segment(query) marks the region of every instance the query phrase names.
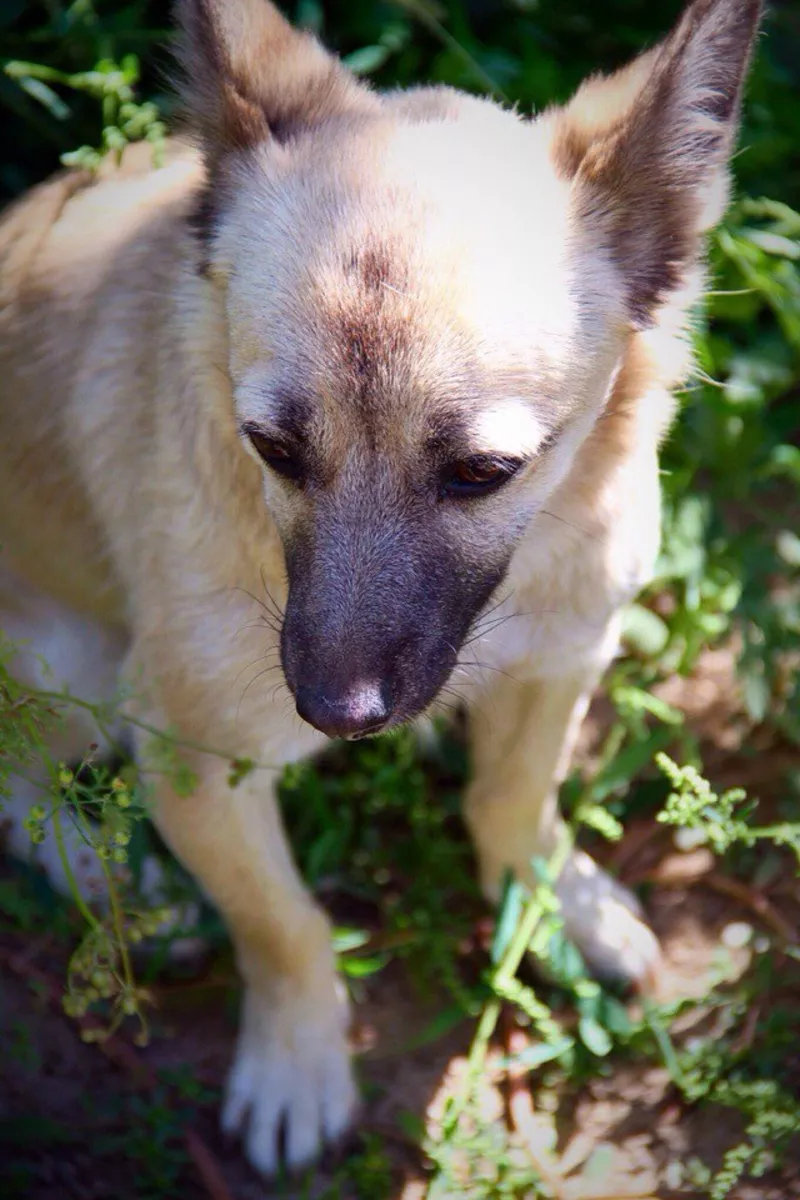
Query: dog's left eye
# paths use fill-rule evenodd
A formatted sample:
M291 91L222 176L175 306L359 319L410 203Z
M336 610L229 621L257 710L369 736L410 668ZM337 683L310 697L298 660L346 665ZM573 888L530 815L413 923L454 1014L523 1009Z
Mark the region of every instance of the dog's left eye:
M497 460L482 456L477 456L459 462L449 467L442 481L442 494L456 498L465 498L483 495L495 490L508 481L516 472L521 464L516 462Z
M246 426L244 430L254 448L266 465L282 477L293 480L299 479L301 474L301 467L289 448L282 443L265 435L257 429Z

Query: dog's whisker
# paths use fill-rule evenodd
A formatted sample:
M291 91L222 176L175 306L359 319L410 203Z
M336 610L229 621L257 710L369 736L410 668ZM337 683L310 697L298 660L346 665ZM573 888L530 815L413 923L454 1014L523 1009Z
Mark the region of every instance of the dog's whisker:
M285 612L272 594L267 584L265 572L263 565L261 566L260 573L263 588L271 607L273 614L281 626L285 616Z
M518 618L538 618L548 616L556 616L560 613L558 609L541 609L509 613L495 619L487 625L478 627L472 635L463 642L463 647L469 646L481 638L489 635L501 627L508 621Z
M521 683L521 680L504 669L476 660L466 662L462 660L457 665L463 669L472 667L484 671L489 671L497 673L516 683Z
M266 667L255 675L246 685L238 703L237 710L237 721L240 713L242 704L250 688L260 679L276 670L280 669L280 664L274 664Z
M502 598L498 600L480 615L477 623L480 623L490 617L494 613L498 611L502 606L510 601L514 594L513 590Z
M282 697L285 711L288 704L290 707L290 711L294 711L293 698L283 677L282 677L271 688L269 694L269 699L270 703L275 703L283 692Z
M243 674L254 667L261 666L267 662L267 655L260 656L243 666L237 673L233 681L232 687L236 687ZM275 665L280 665L272 662L270 669L274 668ZM273 654L277 652L274 650L269 653Z
M559 514L555 513L548 509L542 508L538 510L537 515L541 515L549 517L571 528L585 536L593 540L597 540L598 536L596 532L579 525L573 522Z
M250 598L262 611L264 615L265 623L267 624L277 632L279 632L282 625L283 615L279 610L275 611L262 600L247 589L239 586L234 590L238 590Z
M465 697L452 685L452 674L449 679L439 690L437 694L437 701L440 696L448 695L452 696L459 705L466 703Z
M470 624L467 633L468 638L473 636L478 629L486 622L510 599L510 595L497 601L484 611L478 614Z
M267 620L262 617L257 620L246 623L239 628L234 636L237 637L247 631L255 629L269 630L278 634L279 630Z
M438 692L434 703L436 707L440 707L444 709L449 713L453 715L457 715L465 703L464 699L453 686L443 685Z

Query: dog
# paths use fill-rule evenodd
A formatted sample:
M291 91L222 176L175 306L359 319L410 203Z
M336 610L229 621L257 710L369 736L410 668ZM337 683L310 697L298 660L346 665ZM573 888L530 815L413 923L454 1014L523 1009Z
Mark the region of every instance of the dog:
M310 35L292 28L267 0L178 0L182 91L191 137L170 142L165 165L151 170L148 147L127 150L122 167L60 174L11 207L0 223L0 624L19 647L12 668L36 685L45 659L58 684L91 701L114 695L123 680L138 721L135 751L152 793L152 820L228 922L245 987L239 1039L221 1117L262 1173L306 1164L349 1126L357 1107L328 921L298 878L275 805L274 784L285 764L321 750L328 739L370 736L429 712L449 681L467 705L473 768L464 806L486 897L496 902L508 870L530 885L532 857L551 855L563 827L556 799L590 695L618 647L621 609L650 578L659 542L658 449L674 415L673 391L692 366L687 326L703 287L703 236L723 214L744 81L760 17L761 0L693 0L667 39L612 76L589 78L570 102L531 119L444 86L380 94L355 78ZM576 849L556 883L567 930L596 972L646 986L658 970L659 948L633 897ZM198 783L190 796L176 794L140 724L176 732ZM53 756L73 760L98 733L79 713L53 731ZM291 698L257 682L242 692L242 671L277 657ZM226 762L202 746L260 765L233 787ZM10 814L25 813L33 796L20 778ZM261 621L266 593L279 605L280 621ZM466 670L465 646L487 667Z

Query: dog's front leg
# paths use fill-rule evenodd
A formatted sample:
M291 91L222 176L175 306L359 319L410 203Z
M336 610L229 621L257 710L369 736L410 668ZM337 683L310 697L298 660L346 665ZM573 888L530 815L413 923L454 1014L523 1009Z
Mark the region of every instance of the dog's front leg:
M225 1131L241 1133L252 1164L267 1175L280 1167L282 1142L285 1164L293 1169L312 1161L324 1143L339 1138L353 1117L356 1101L346 1041L347 1010L336 975L328 920L303 887L286 843L274 794L274 772L258 770L231 789L226 761L204 754L189 754L181 748L180 755L198 774L198 784L189 796L176 795L162 775L153 775L152 814L162 835L222 913L231 932L245 986L238 1046L222 1113ZM147 768L147 746L142 745L140 756Z
M532 857L550 858L564 828L558 808L558 787L568 769L577 736L596 678L580 675L522 683L504 677L477 700L470 713L473 778L466 797L465 816L475 843L484 892L492 902L498 903L505 873L510 869L526 885L533 885ZM597 975L631 981L645 987L652 983L660 960L658 942L640 918L637 900L581 851L574 849L556 885L567 930Z

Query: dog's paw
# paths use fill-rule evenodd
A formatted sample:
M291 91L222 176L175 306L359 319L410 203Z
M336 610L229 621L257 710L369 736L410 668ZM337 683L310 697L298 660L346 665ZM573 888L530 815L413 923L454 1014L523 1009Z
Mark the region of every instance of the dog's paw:
M555 886L560 901L567 935L579 948L591 970L600 979L631 984L644 993L657 992L661 968L661 950L656 937L642 919L640 903L631 892L605 872L586 853L574 852Z
M242 1024L235 1060L228 1081L222 1115L223 1132L241 1135L250 1163L265 1176L275 1175L282 1166L293 1172L314 1162L326 1144L332 1144L344 1134L354 1119L357 1101L345 1035L346 1009L336 997L285 997L278 1001L248 988L243 1009Z

